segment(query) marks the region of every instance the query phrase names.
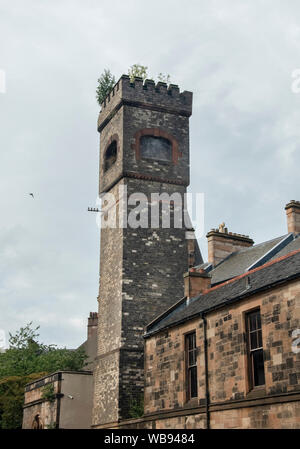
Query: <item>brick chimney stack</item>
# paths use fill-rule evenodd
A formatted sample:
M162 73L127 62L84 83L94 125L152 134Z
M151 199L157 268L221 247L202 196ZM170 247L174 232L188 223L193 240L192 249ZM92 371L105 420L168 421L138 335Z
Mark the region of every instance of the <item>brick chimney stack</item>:
M191 268L188 272L184 274L184 295L189 298L195 297L201 293L205 290L209 289L211 285L211 276L204 271L203 269L198 271L197 272L195 268Z
M96 312L90 312L90 314L88 318L87 332L87 336L88 340L92 338L97 332L98 320L98 313Z
M299 201L291 200L285 207L287 218L288 233L300 233L300 203Z
M254 242L249 236L228 232L228 230L225 226L225 222L219 225L219 229L213 229L207 233L208 245L208 262L213 264L215 266L229 255L234 252L242 249L248 247L253 246Z

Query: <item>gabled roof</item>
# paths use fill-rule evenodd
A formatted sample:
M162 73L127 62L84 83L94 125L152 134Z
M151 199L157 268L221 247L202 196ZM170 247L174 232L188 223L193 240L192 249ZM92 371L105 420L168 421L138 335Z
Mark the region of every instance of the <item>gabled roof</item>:
M147 337L162 330L173 326L194 318L202 314L231 303L280 284L290 280L300 278L300 249L276 259L250 271L214 287L191 299L184 298L178 304L178 308L174 307L170 309L170 313L165 313L147 326L145 337Z
M214 285L224 282L224 281L240 275L252 269L260 266L270 260L272 260L293 250L300 248L300 239L292 233L287 234L259 244L239 250L231 254L222 261L214 268L208 264L203 264L196 268L202 268L209 272L212 277L211 284Z

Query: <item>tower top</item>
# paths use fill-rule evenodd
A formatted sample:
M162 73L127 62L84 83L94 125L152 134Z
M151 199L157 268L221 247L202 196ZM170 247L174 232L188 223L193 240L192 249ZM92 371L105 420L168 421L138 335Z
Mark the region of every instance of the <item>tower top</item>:
M101 105L101 109L98 120L98 132L102 130L122 105L128 105L153 110L190 117L192 113L192 92L186 91L180 92L179 87L173 84L168 85L163 82L156 83L152 80L147 79L144 83L142 78L136 77L132 84L128 75L122 75L104 101Z

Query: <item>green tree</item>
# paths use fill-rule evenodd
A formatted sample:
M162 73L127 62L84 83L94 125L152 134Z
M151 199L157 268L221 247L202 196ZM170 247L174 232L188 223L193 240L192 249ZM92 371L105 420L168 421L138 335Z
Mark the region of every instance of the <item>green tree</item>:
M111 91L116 83L115 77L112 74L109 69L105 69L104 71L98 80L98 85L96 91L96 99L100 106ZM151 79L148 74L148 67L140 64L133 64L128 70L128 74L130 78L130 82L133 83L136 77L141 77L144 82L147 78ZM168 74L159 73L157 79L162 82L170 83L170 75Z
M128 69L128 73L131 82L134 82L135 77L140 77L144 80L143 81L148 78L148 68L149 67L138 64L134 64Z
M83 348L73 350L69 350L65 348L57 348L56 345L46 345L38 342L38 332L39 327L33 328L31 322L14 334L9 334L9 347L4 353L0 353L0 428L20 428L22 424L22 407L24 400L24 388L27 383L40 377L59 370L72 370L77 371L83 368L86 364L87 357Z
M59 348L55 345L45 345L37 341L39 334L37 333L39 326L34 329L31 327L32 323L28 323L25 327L21 327L14 335L9 334L9 349L3 353L0 353L0 378L11 376L23 376L39 372L45 372L49 373L58 370L79 370L86 365L85 361L87 357L83 348L75 350L69 350L65 348Z
M98 85L96 91L96 98L100 106L111 91L115 84L116 83L115 78L112 74L109 69L105 69L98 80Z
M17 429L22 427L22 421L24 397L24 389L26 384L46 375L46 373L42 372L41 373L37 373L26 376L12 376L6 377L0 380L0 429Z

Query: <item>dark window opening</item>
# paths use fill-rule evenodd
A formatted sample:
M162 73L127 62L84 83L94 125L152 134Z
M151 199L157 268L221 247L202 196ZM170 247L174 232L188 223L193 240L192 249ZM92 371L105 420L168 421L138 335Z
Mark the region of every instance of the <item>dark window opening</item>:
M263 348L262 337L261 320L260 311L256 310L246 315L247 333L248 354L249 364L249 370L250 384L251 388L257 387L265 384L264 363Z
M37 414L34 418L32 425L32 429L43 429L43 424L39 414Z
M194 332L187 335L186 338L186 350L187 384L187 400L194 398L198 396L197 380L197 358L196 337L196 333Z
M105 153L104 167L104 171L106 171L116 162L117 156L117 142L115 141L113 141L108 147Z
M168 139L160 137L150 136L142 136L140 139L140 155L142 159L150 159L159 161L168 162L172 161L172 144Z

